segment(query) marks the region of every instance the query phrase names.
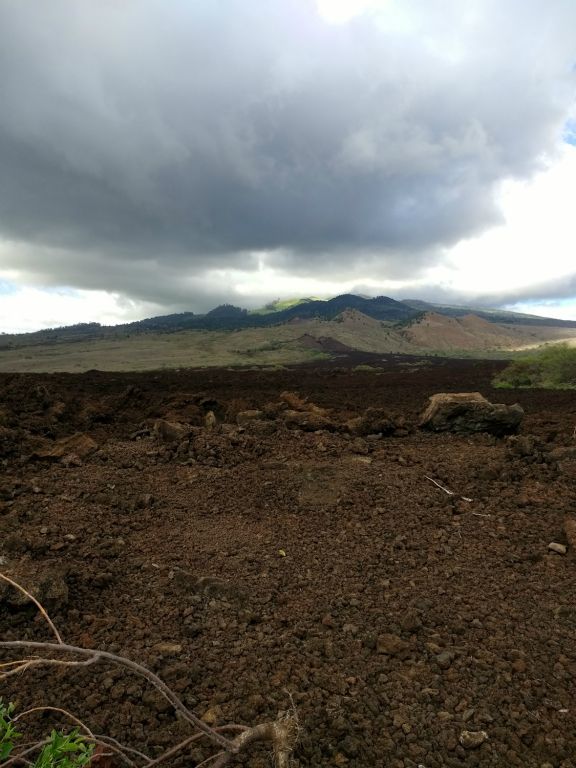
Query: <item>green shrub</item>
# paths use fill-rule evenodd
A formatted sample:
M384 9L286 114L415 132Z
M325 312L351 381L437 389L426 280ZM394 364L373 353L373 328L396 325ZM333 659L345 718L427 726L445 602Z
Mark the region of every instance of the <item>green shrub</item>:
M90 763L94 745L88 744L75 728L71 733L64 735L53 730L33 764L33 768L83 768ZM0 765L9 758L21 734L15 730L12 718L14 704L5 705L0 697Z
M7 759L13 750L15 742L21 735L16 730L12 722L11 716L13 712L14 708L13 704L4 705L3 701L0 697L0 763Z
M547 345L540 350L528 355L520 357L505 368L493 381L494 386L502 388L511 388L534 387L563 389L576 387L576 347L572 347L566 344Z

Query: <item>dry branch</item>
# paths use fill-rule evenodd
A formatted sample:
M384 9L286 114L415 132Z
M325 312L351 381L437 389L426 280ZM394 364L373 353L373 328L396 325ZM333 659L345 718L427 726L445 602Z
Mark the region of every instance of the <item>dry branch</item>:
M0 573L0 579L1 579L8 583L30 599L35 604L55 635L57 642L61 644L63 641L56 627L50 618L47 612L38 600L29 592L14 580L2 573Z
M299 724L293 703L290 712L281 713L276 721L249 727L233 724L212 728L190 711L170 687L149 669L127 658L106 651L89 649L64 643L58 631L43 606L26 590L10 578L0 573L0 577L32 600L56 636L57 643L17 640L0 642L0 649L35 651L44 652L47 656L29 656L0 663L0 681L19 673L41 666L84 667L102 661L107 661L130 670L151 683L183 718L195 728L196 732L155 759L151 759L141 752L125 746L110 737L94 735L88 726L73 714L63 708L48 706L34 707L13 718L17 720L35 712L48 711L56 712L69 718L83 730L87 740L111 750L122 758L130 768L136 768L136 764L126 753L139 757L143 762L144 768L150 768L168 760L191 744L205 737L222 750L208 758L201 765L212 764L213 768L221 768L228 765L234 757L256 742L269 742L273 748L277 768L289 768L291 755L298 740ZM2 768L6 768L18 762L29 763L26 756L43 747L49 740L45 740L22 749L2 764ZM62 653L86 658L67 660L59 657ZM234 738L227 738L222 734L228 731L239 732Z

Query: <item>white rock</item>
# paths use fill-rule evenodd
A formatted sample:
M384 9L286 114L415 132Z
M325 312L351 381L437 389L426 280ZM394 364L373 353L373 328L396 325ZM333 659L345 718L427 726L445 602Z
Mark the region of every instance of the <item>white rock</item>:
M489 736L485 731L463 731L459 738L460 744L466 749L475 749L488 740Z
M553 542L552 542L548 545L548 549L561 555L565 555L567 552L567 547L564 545L559 543Z

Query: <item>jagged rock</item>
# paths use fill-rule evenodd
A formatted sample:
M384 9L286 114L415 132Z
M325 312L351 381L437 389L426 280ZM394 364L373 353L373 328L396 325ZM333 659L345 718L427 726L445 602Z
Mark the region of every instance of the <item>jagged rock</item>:
M382 654L394 656L404 652L409 648L408 643L398 636L393 634L386 633L378 636L376 646L377 652Z
M251 422L261 420L264 416L263 411L259 410L247 410L239 412L236 416L236 423L240 426L244 426Z
M325 415L326 411L312 403L305 400L295 393L286 391L281 393L279 400L283 403L287 404L291 410L318 414L319 415Z
M281 413L282 418L287 425L297 427L306 431L330 430L334 430L335 426L333 422L319 413L313 412L304 412L292 410L287 410Z
M274 434L278 429L278 423L274 420L254 420L247 423L245 428L253 435L265 436Z
M171 443L179 441L187 435L190 430L186 425L176 422L170 422L159 418L154 424L153 429L154 434L161 442Z
M35 457L57 460L63 460L71 456L81 459L85 458L98 449L98 444L90 437L84 433L78 433L69 437L58 440L53 444L48 444L44 447L36 449L34 453Z
M379 408L368 408L362 416L351 419L346 424L346 429L352 434L358 436L364 436L372 434L392 434L396 428L396 424L385 411Z
M429 400L429 404L422 416L420 422L421 428L437 431L468 432L487 432L498 436L516 432L521 422L524 412L520 405L516 404L511 406L491 403L478 392L471 393L441 393L433 395Z

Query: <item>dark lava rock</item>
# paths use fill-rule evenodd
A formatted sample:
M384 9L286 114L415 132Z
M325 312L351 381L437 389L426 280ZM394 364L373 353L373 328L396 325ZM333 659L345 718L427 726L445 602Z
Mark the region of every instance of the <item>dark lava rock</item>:
M478 392L470 393L441 393L433 395L429 400L429 404L422 416L419 427L434 431L469 432L487 432L498 436L516 432L522 420L524 412L521 406L517 404L510 406L503 404L492 404Z

